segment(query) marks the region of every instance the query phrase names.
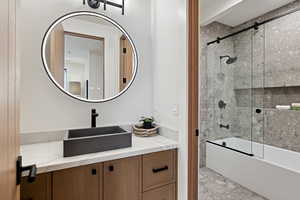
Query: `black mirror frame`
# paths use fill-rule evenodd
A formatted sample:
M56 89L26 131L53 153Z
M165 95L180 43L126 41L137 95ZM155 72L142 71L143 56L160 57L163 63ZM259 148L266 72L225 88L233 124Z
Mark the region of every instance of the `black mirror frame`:
M47 30L43 38L41 49L41 56L43 65L46 72L49 78L59 90L71 97L77 100L88 103L102 103L114 100L126 92L130 87L134 81L136 77L138 70L138 55L136 47L131 37L130 36L122 26L117 22L112 19L111 18L99 13L87 11L79 11L77 12L72 12L62 16L55 20L50 26ZM131 80L127 86L120 92L116 95L105 99L97 100L91 100L79 97L76 96L67 91L55 80L50 71L48 65L46 61L46 46L47 40L54 27L58 24L69 18L77 16L88 16L86 15L97 17L103 19L112 24L120 30L128 39L133 49L134 59L134 73Z

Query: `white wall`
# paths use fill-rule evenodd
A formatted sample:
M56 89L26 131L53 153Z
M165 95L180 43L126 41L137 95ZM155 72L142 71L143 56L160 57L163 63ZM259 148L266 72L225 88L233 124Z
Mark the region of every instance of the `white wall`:
M43 68L41 60L40 52L43 36L50 24L57 18L69 12L85 10L90 10L87 6L82 6L82 0L49 0L45 1L27 0L19 0L17 5L18 61L21 67L21 132L23 133L86 127L90 127L90 116L91 108L96 108L100 114L97 125L122 124L135 123L140 117L144 115L148 116L152 115L152 68L151 61L152 57L150 48L151 44L150 37L150 0L126 0L126 14L122 17L120 9L109 7L105 14L120 23L128 32L132 37L137 47L139 56L139 68L136 80L131 87L125 94L113 101L100 104L91 104L80 102L69 97L58 90L48 78ZM91 10L96 11L103 12L103 9Z
M200 22L201 26L203 26L207 25L212 22L222 18L224 15L228 14L231 10L232 9L237 6L245 0L228 0L224 1L214 0L201 0L201 10L200 15L201 13Z
M151 32L152 36L153 62L153 100L154 116L157 121L162 125L175 130L179 132L179 162L178 160L179 172L178 176L179 180L178 185L179 200L183 200L187 199L187 122L187 38L187 24L186 19L187 11L186 0L151 0L152 12L152 18L151 22L152 28Z

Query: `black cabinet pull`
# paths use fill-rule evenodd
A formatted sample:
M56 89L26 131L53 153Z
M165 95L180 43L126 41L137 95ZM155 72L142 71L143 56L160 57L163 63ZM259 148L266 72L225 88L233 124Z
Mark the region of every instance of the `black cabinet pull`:
M154 168L152 169L153 173L156 173L170 169L167 167L169 166L165 166L161 168Z
M96 169L92 169L92 171L91 169L92 175L96 175L97 174L97 170Z
M114 171L114 166L109 166L109 171L112 171L110 172Z

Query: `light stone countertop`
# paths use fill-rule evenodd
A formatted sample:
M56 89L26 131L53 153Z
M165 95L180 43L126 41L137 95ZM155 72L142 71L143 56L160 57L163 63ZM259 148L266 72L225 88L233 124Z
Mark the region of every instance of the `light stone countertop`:
M103 162L113 160L140 155L173 149L175 149L178 147L178 143L175 141L162 136L157 136L145 138L139 137L133 135L132 142L132 147L128 148L121 149L108 151L77 156L65 158L63 156L63 141L59 141L44 143L31 144L25 145L21 145L21 154L23 158L23 166L31 165L36 163L38 170L38 174L43 173L64 169L80 166Z

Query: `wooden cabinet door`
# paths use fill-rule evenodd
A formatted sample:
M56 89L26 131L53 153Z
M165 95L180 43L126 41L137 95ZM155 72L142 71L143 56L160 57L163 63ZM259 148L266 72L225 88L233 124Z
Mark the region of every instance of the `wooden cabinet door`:
M53 200L102 200L102 196L103 164L96 164L80 167L64 170L53 172Z
M112 161L106 162L104 164L104 200L141 200L141 157L133 157L129 158Z
M32 183L28 183L27 178L28 177L23 177L21 183L21 200L51 200L51 174L41 174L37 176L36 180Z
M165 186L152 190L148 191L143 194L143 200L176 200L176 185L174 184L170 184L166 186Z

